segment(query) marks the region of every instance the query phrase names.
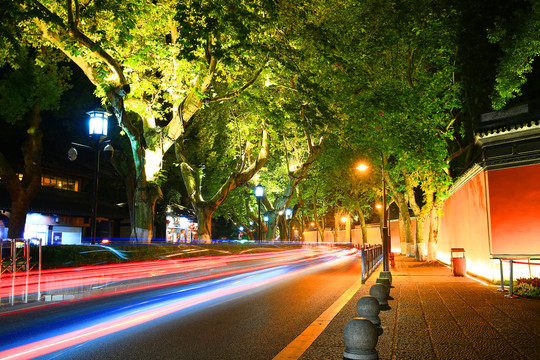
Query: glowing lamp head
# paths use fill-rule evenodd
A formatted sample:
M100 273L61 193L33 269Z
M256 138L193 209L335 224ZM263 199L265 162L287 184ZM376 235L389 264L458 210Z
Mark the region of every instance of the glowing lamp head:
M310 225L310 226L314 227L312 226L315 226L315 222L311 222Z
M255 194L256 198L260 198L263 197L264 193L264 187L261 185L257 185L255 188Z
M263 219L264 222L268 222L269 221L269 217L268 216L264 216Z
M240 226L239 229L239 231L244 231L244 227L242 226Z
M379 211L382 207L382 205L380 204L376 204L375 206Z
M344 216L341 218L341 222L343 223L346 223L348 219L346 216Z
M287 219L290 219L292 216L292 209L288 208L285 211L285 215Z
M91 111L87 113L89 116L89 136L107 136L108 124L108 118L111 114L103 111L99 111Z
M357 170L362 171L367 171L365 170L369 169L369 166L368 165L364 163L360 163L356 168Z

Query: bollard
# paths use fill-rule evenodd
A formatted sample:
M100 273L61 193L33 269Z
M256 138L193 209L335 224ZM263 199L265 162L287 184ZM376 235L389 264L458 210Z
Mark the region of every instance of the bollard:
M373 285L372 285L370 289L370 295L375 297L378 301L381 308L381 309L386 306L388 306L388 291L387 286L383 284L378 283Z
M360 360L378 360L378 354L375 349L378 339L377 328L368 319L362 318L354 318L347 323L344 329L343 338L346 348L343 354L343 359Z
M391 287L390 283L390 279L386 278L377 278L376 283L385 285L387 289L387 297L391 296L390 295L390 291Z
M365 318L371 321L375 326L380 327L381 323L379 316L380 310L380 306L378 300L373 296L364 296L358 300L357 305L357 310L359 317Z
M392 285L393 280L392 275L390 271L381 271L379 277L382 278L388 278L390 282L390 285Z

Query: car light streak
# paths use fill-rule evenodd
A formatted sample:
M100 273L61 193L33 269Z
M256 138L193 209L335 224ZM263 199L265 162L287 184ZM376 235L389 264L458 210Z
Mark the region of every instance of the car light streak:
M194 283L187 287L162 289L158 295L153 294L151 298L144 298L131 303L109 307L90 313L83 314L51 323L46 326L36 327L27 332L27 339L21 340L16 344L9 344L10 348L0 347L0 359L26 359L40 356L123 330L216 299L265 286L313 271L317 271L349 260L354 253L342 251L315 252L311 251L292 256L286 255L282 261L246 268L236 269L220 274L220 278L209 281ZM179 281L193 282L193 279L183 279ZM9 338L9 334L4 334Z
M192 272L215 268L224 267L228 264L264 260L268 261L281 259L288 256L292 258L306 252L306 248L297 250L283 251L273 253L268 253L201 257L180 260L176 259L132 263L104 265L61 269L25 272L3 275L0 281L0 298L3 298L55 291L75 288L104 286L115 282L126 281L152 276L161 276Z

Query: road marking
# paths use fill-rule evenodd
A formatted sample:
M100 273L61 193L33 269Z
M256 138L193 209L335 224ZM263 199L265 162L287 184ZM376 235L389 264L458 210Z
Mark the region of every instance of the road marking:
M362 279L360 278L326 310L295 339L276 356L272 359L275 360L298 359L309 347L339 312L357 292L362 285Z

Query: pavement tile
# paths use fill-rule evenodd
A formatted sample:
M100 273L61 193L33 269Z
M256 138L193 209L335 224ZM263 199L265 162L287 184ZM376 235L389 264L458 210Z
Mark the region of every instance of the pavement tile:
M462 359L471 360L484 359L489 360L540 359L540 301L525 299L507 299L494 287L487 287L465 277L453 277L447 267L416 262L399 254L396 258L396 266L392 268L393 286L391 292L390 309L379 314L384 332L379 338L376 349L381 360L424 360L438 359L445 360ZM320 336L302 356L300 360L342 359L345 347L342 338L342 332L346 323L356 315L356 303L361 296L369 294L369 287L374 283L378 273L376 272L334 319Z
M435 346L435 351L437 359L444 360L456 360L473 359L477 359L481 357L471 345L470 343L464 344L438 343Z

